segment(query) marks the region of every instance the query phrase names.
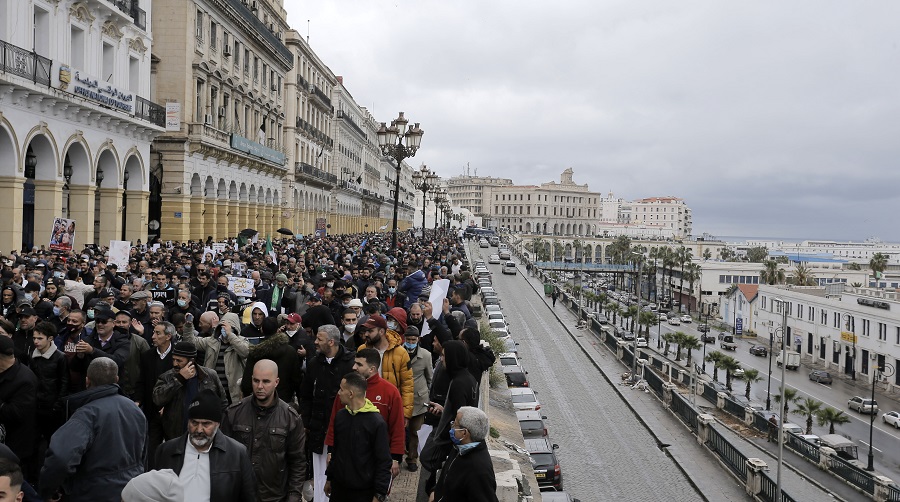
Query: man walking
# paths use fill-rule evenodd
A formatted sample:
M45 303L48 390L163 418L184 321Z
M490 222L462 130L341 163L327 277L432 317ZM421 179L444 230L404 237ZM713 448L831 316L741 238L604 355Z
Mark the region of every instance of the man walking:
M301 493L307 470L305 446L306 437L299 414L278 396L276 390L279 382L278 367L273 360L264 359L255 363L252 374L252 395L229 407L222 423L222 432L245 446L251 459L257 483L257 500L261 502L301 502Z
M254 470L245 446L217 430L222 419L221 398L210 390L202 390L188 406L188 417L187 432L160 445L153 467L158 470L171 469L178 475L183 487L185 501L196 502L251 502L256 500L256 485L253 474Z
M177 343L172 350L172 369L166 371L159 378L153 390L152 398L155 405L164 411L161 418L164 437L168 439L176 438L182 435L186 429L188 418L188 405L194 401L199 392L206 389L211 391L220 398L220 408L224 408L227 403L224 390L218 376L214 370L197 365L195 361L197 355L197 351L193 344L183 341Z
M409 355L414 384L414 395L412 416L409 421L407 431L406 454L406 466L409 471L414 472L418 469L417 461L418 457L418 433L424 423L425 417L428 411L429 392L432 382L433 370L432 353L419 346L419 331L414 325L406 328L404 347Z
M381 364L379 368L380 376L398 388L404 404L404 416L407 420L412 416L414 385L408 352L402 346L403 340L397 332L388 329L386 319L379 315L371 315L362 327L365 344L359 348L374 348L381 356Z
M118 384L118 366L111 358L99 357L90 362L86 376L86 390L68 397L68 407L71 417L52 435L40 477L39 494L46 499L53 498L62 487L66 501L119 501L122 490L132 478L144 472L146 449L145 444L146 420L140 409L130 400L122 395Z
M478 408L466 406L460 408L450 429L450 436L455 446L442 466L436 488L431 499L435 502L444 502L464 500L471 502L497 502L496 483L492 461L485 442L489 429L488 416Z
M344 408L339 410L334 422L334 449L326 472L327 480L324 490L326 494L341 502L364 502L385 501L390 485L391 473L391 461L387 427L377 408L366 398L367 384L366 380L360 373L352 372L343 377L338 395Z

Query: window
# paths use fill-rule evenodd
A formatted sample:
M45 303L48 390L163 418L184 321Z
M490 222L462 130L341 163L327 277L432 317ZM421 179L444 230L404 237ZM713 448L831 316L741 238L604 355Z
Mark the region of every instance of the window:
M203 25L204 13L198 9L196 16L196 37L198 45L203 45Z
M823 326L827 326L828 322L828 316L827 312L824 308L820 310L820 322Z
M798 304L797 311L797 318L802 320L804 311L803 310L803 306L802 304Z
M84 30L75 26L71 26L71 35L70 44L72 56L71 57L71 63L74 68L82 69L84 68L85 46L85 35Z
M139 60L135 57L129 57L129 87L132 92L139 95L140 87L140 67Z
M202 104L203 88L203 81L197 79L196 88L195 119L196 122L201 122L203 119L203 108Z
M245 76L249 76L250 59L250 54L249 49L245 49L244 52L244 74Z
M864 336L870 336L871 334L871 321L863 318L862 323L862 333L860 333Z
M39 8L34 8L33 31L33 45L34 51L43 56L50 57L50 13Z
M253 78L254 82L259 80L259 59L258 57L254 55L253 58L254 63L253 66Z
M211 21L210 24L210 46L211 50L216 51L219 49L217 44L218 38L217 29L218 27L216 23Z
M808 308L808 318L810 321L814 321L814 307L810 306Z
M106 82L112 83L116 80L112 78L115 72L115 49L113 45L104 42L102 45L102 65L101 78Z
M879 322L878 325L878 339L882 341L886 341L887 335L887 325Z

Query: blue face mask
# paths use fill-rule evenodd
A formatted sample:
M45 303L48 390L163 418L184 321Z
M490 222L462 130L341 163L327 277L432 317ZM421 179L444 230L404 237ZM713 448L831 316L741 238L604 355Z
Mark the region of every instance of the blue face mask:
M470 442L472 443L464 444L459 444L458 443L457 448L460 453L460 454L464 454L467 450L471 449L477 446L481 442Z
M61 309L58 307L54 306L52 310L54 316L59 316L61 312Z
M392 295L396 293L396 288L394 287L389 287L388 290L388 292Z
M449 433L452 443L456 445L461 445L461 439L457 438L455 432L456 429L452 426L451 427Z
M415 350L417 346L417 343L412 343L404 342L404 347L409 351Z

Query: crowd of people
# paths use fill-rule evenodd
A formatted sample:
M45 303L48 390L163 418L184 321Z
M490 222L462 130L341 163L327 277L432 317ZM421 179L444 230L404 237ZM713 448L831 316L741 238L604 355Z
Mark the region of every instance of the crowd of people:
M436 231L423 236L404 231L392 250L390 234L361 234L279 240L270 245L204 241L133 247L127 266L117 267L102 247L66 253L37 250L28 254L11 253L0 258L0 489L12 494L11 500L129 501L364 501L385 500L400 470L419 471L423 480L416 500L496 500L496 486L485 442L488 430L487 416L477 408L479 381L495 360L466 304L479 289L468 268L463 241L455 231Z

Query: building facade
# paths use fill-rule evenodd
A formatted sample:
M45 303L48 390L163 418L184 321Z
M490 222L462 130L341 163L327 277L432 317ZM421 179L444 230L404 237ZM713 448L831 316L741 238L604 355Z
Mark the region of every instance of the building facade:
M600 215L600 193L589 191L588 184L580 185L573 182L573 171L570 167L561 173L560 183L552 182L544 183L539 186L529 186L513 185L484 187L488 194L487 208L490 212L491 226L498 228L505 228L518 233L533 233L560 236L595 236Z
M110 240L146 240L149 190L150 143L162 130L164 115L161 107L151 101L150 77L151 63L150 0L110 2L91 2L64 0L18 0L0 2L0 159L0 206L7 216L0 221L0 239L10 248L48 247L56 218L75 219L74 247L89 244L108 245Z
M653 197L636 200L631 202L631 214L630 223L637 224L660 225L672 233L672 237L676 239L689 238L692 234L692 218L691 211L683 199L669 196L667 197Z
M492 216L490 196L490 189L497 187L503 187L513 185L512 179L463 175L449 178L445 180L445 187L449 196L456 205L467 210L473 215L482 219L484 225Z

